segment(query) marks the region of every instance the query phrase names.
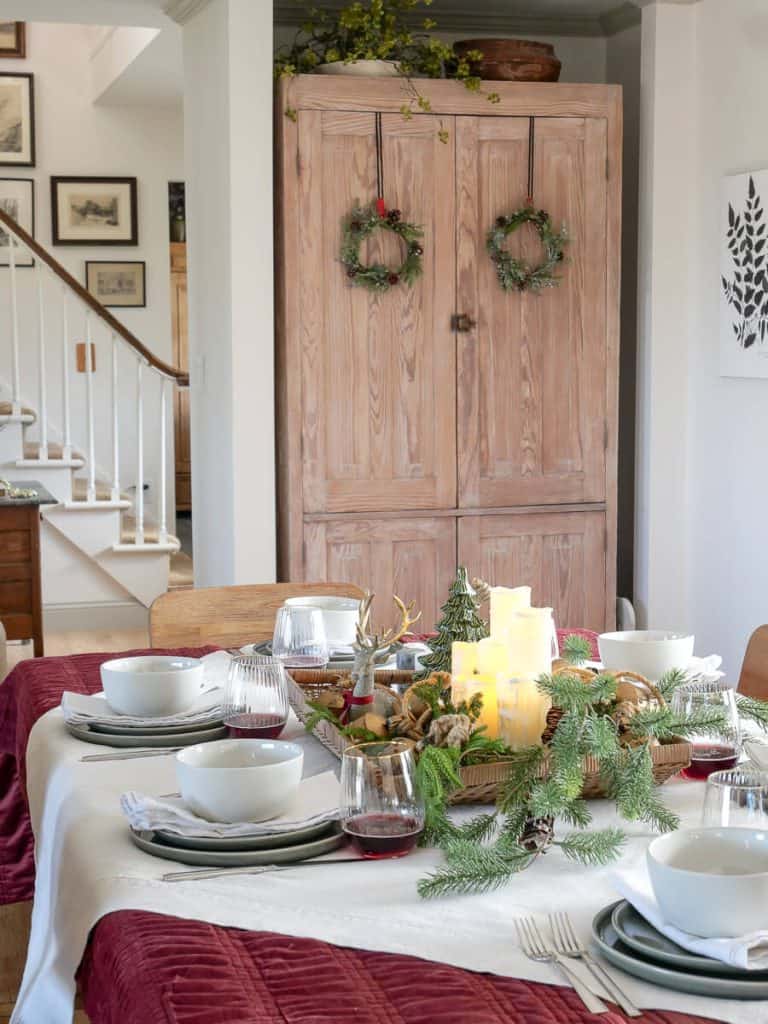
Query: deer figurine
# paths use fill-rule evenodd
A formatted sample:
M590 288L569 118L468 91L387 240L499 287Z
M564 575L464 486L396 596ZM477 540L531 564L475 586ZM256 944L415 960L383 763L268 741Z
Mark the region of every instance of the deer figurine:
M398 627L376 632L370 623L371 607L375 595L367 590L360 604L358 620L356 627L356 639L353 645L354 655L354 663L351 675L354 686L349 716L352 721L369 711L374 710L373 701L375 691L374 676L376 654L386 649L403 636L420 617L421 611L414 615L415 602L411 602L406 606L398 596L394 595L394 601L400 613L400 622Z

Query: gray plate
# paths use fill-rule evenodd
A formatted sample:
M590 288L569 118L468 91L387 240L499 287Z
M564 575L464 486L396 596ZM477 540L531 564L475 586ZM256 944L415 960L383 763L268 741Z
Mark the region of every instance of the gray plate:
M304 843L329 833L335 822L323 822L276 835L217 837L199 837L183 836L164 830L155 830L155 836L166 844L179 849L198 850L213 852L246 851L250 850L279 848Z
M70 734L85 742L105 746L123 748L158 748L184 746L226 738L229 732L225 726L215 726L182 733L137 733L133 732L129 735L111 734L95 731L88 725L75 725L64 723Z
M335 652L326 666L326 670L342 670L350 668L354 661L354 654L350 652ZM248 644L239 649L242 653L248 655L255 654L272 656L272 646L271 641L266 641L259 644ZM374 660L375 664L384 664L399 648L401 644L395 644L375 656Z
M656 961L664 965L688 971L710 974L714 972L742 978L756 978L768 981L768 971L750 971L729 965L719 961L687 951L659 932L648 922L627 901L621 901L613 910L611 922L622 943L649 959Z
M597 949L612 964L630 974L656 985L678 991L711 997L760 1000L768 998L768 982L763 971L754 979L744 971L739 978L720 970L720 963L717 970L706 974L658 964L649 960L622 942L611 921L612 915L618 903L614 903L600 911L593 920L592 935Z
M168 845L160 840L154 831L130 831L132 841L142 850L153 856L193 866L210 867L246 867L263 865L295 863L326 854L338 848L346 840L339 823L333 823L332 829L327 836L304 843L268 849L253 849L249 851L216 851L183 849Z
M184 725L168 726L154 726L146 725L136 726L89 723L87 727L90 731L109 735L123 735L127 736L159 734L165 735L189 733L211 728L222 728L223 720L219 718L204 724L196 723Z

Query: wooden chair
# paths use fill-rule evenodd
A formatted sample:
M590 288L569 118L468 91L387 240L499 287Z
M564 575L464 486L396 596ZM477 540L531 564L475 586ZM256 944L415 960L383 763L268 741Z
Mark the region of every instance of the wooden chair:
M316 595L362 598L364 593L356 586L344 583L279 583L193 589L176 589L159 596L150 608L150 645L154 648L167 648L213 644L226 648L239 647L248 643L258 643L272 638L277 610L287 598Z
M753 632L749 640L742 665L739 681L737 689L742 694L763 700L768 700L768 625L762 625Z

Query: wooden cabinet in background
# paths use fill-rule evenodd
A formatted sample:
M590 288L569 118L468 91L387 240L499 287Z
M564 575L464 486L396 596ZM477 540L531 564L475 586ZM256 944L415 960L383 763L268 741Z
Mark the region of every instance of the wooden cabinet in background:
M171 243L171 316L174 365L185 371L189 369L188 348L188 318L186 245L182 243ZM175 388L174 396L176 507L178 511L191 511L191 470L189 388Z
M615 607L617 387L621 157L621 92L613 86L498 83L499 103L495 105L451 82L419 82L433 112L402 118L403 81L335 76L300 76L281 84L278 130L277 347L279 573L282 580L335 579L370 587L379 594L377 621L391 614L392 591L422 607L424 629L432 628L458 563L498 584L532 583L535 604L553 607L560 626L612 627ZM356 201L368 203L376 197L375 113L381 114L384 195L388 206L424 228L423 276L411 287L400 284L381 294L353 286L340 264L341 222ZM534 127L534 199L570 237L559 285L539 293L503 292L484 246L495 219L525 205L531 119ZM403 256L392 236L380 231L363 248L362 260L396 266ZM507 239L509 250L540 263L541 245L533 230L524 227Z

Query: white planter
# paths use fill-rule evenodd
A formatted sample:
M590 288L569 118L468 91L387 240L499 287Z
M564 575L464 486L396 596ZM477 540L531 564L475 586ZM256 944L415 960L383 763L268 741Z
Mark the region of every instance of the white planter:
M359 60L351 62L337 61L319 65L317 71L324 74L336 74L360 76L394 77L398 75L397 62L381 60Z

